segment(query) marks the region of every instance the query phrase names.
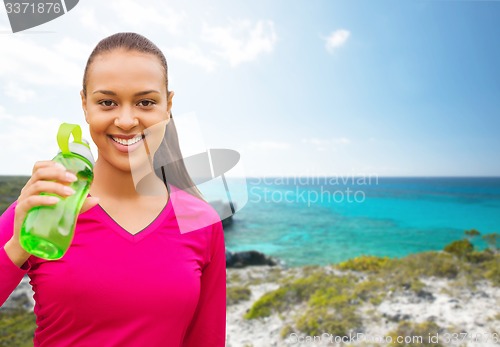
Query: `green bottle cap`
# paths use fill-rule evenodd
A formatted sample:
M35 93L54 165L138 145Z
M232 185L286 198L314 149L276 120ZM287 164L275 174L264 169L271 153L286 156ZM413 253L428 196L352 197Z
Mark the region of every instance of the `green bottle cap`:
M76 124L62 123L59 128L57 135L57 141L60 149L63 154L75 153L85 158L94 166L95 162L88 143L87 141L82 139L82 132L80 126ZM69 139L72 134L74 141L70 143Z

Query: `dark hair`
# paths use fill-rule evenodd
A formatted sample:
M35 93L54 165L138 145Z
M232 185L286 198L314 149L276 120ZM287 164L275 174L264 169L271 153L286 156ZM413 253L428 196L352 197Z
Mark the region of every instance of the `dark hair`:
M86 96L86 88L88 71L95 57L101 54L110 52L119 48L153 55L157 57L164 69L164 75L166 83L166 89L168 94L168 67L166 59L163 53L155 44L145 37L139 34L131 32L122 32L114 34L103 39L99 42L89 56L84 72L83 81L83 92Z
M174 185L205 201L202 194L196 186L187 171L182 155L179 144L177 132L172 114L169 114L171 118L166 127L165 135L159 149L154 156L154 166L156 175L163 180L169 192L170 192L169 182ZM108 52L118 49L122 49L144 53L153 55L157 57L164 69L164 76L166 85L167 97L169 93L168 88L168 67L166 59L163 53L155 44L145 37L139 34L131 32L120 32L107 37L101 40L92 51L88 59L84 72L82 91L86 97L86 88L88 71L95 57Z

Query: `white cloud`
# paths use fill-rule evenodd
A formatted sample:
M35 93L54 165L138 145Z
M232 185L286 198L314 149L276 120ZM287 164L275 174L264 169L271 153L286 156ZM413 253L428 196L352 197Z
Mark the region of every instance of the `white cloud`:
M344 45L347 41L350 36L350 32L347 30L343 29L339 29L331 33L325 40L325 48L326 48L328 52L333 53L334 50Z
M9 97L13 99L18 102L24 103L33 100L36 96L36 92L33 90L24 87L20 87L17 83L10 81L4 87L4 93Z
M110 1L94 1L96 0L78 4L79 22L86 28L102 37L107 36L120 31L133 31L142 32L145 28L145 22L148 28L153 28L158 32L179 35L186 22L186 14L182 11L178 11L169 6L163 1L159 1L139 2L130 0Z
M202 67L205 71L210 72L214 71L217 64L214 60L206 56L197 45L192 44L187 47L183 47L179 46L170 48L165 51L166 56L167 54L167 59L173 58L198 66Z
M271 52L277 40L277 36L274 27L274 23L269 20L261 20L255 23L248 20L232 20L228 26L211 27L204 23L201 35L203 40L211 44L215 47L215 54L228 61L233 67L245 62L252 61L262 54Z
M148 3L129 0L121 0L109 2L112 10L126 25L135 27L136 28L143 28L145 22L149 25L157 25L171 34L178 34L185 21L186 17L185 13L176 11L172 8L167 6L164 1L151 2L148 7Z
M95 13L94 8L90 7L82 6L84 4L80 4L78 9L78 13L80 13L80 22L85 28L93 31L98 33L102 36L111 34L115 30L107 25L101 24L97 17ZM102 4L98 5L101 6ZM106 22L109 23L110 21Z
M344 137L340 137L338 138L325 139L315 138L305 138L301 139L301 142L306 144L310 144L314 146L317 151L324 151L329 149L334 151L337 147L351 144L351 142L348 138Z
M78 60L82 62L82 63L86 63L86 60L92 51L94 45L86 44L73 38L68 37L64 37L63 39L54 45L54 48L57 53L66 57L70 59Z
M227 61L232 68L246 62L254 61L263 54L270 53L275 45L277 38L273 22L269 20L251 21L247 19L231 20L226 25L212 26L205 23L201 26L196 25L201 21L191 12L181 11L162 1L152 1L145 4L130 0L122 1L106 1L98 4L99 11L93 6L81 4L79 9L80 21L85 28L103 37L119 31L135 31L140 32L144 30L144 23L148 23L149 30L159 33L170 41L166 46L171 47L164 51L169 56L203 68L207 72L213 72L221 61ZM113 21L109 20L109 15L113 16ZM161 45L162 41L158 40L156 44ZM191 42L186 44L180 42Z
M4 35L0 35L0 46L3 47L0 56L0 78L16 80L23 84L49 86L55 85L64 86L74 86L79 85L82 75L81 67L78 63L64 55L58 54L57 50L53 49L50 45L36 42L27 38L27 36Z
M288 143L284 142L264 141L261 141L259 142L250 142L246 147L247 149L254 150L254 149L259 150L286 150L290 148L292 146Z
M351 143L351 142L348 138L344 137L339 138L335 139L334 138L334 142L335 144L339 144L346 145Z
M17 175L22 174L29 175L35 162L41 160L49 160L53 158L57 151L56 134L61 120L54 118L43 118L39 116L22 116L7 114L4 108L0 106L0 121L2 125L0 128L0 141L8 146L9 150L2 151L0 159L3 164L1 170L1 174L5 175L10 174Z

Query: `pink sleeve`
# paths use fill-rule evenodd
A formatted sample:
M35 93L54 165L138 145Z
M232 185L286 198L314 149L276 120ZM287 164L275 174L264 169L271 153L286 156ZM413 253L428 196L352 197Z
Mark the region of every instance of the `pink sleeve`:
M4 246L7 241L12 237L15 212L15 203L13 203L3 214L0 218L0 294L0 305L1 307L9 296L20 283L24 275L28 272L29 266L28 262L25 263L22 268L20 268L12 262L5 251Z
M224 235L222 224L220 221L212 225L214 226L211 233L210 261L204 268L201 278L201 285L199 301L194 315L186 333L182 347L198 347L201 345L215 347L224 347L226 338L226 265Z

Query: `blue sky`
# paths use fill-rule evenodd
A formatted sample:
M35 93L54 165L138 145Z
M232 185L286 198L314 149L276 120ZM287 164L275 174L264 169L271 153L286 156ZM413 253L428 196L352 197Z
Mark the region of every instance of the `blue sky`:
M500 67L500 24L500 1L259 1L245 2L223 1L117 1L80 0L79 4L64 16L28 31L12 34L4 7L0 12L0 140L7 147L0 154L0 174L29 174L34 161L52 158L56 152L55 133L60 122L75 122L85 126L79 98L84 65L92 49L101 38L119 31L136 31L152 39L164 52L169 63L170 88L175 91L173 110L184 154L189 155L211 148L233 148L242 154L239 175L254 176L281 175L470 176L500 176Z

